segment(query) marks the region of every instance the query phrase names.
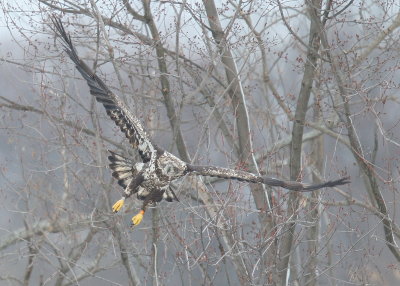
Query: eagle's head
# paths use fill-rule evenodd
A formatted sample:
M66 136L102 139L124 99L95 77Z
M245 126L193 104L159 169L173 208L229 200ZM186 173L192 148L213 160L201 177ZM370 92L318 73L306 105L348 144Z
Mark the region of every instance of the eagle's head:
M187 165L186 163L175 156L168 152L164 152L157 160L158 166L163 176L165 176L169 178L169 180L173 180L181 177L186 174L187 170Z

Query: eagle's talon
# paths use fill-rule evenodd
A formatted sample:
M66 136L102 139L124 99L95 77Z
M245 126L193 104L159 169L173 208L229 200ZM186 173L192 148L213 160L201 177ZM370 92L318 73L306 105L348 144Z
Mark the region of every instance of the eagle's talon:
M136 226L136 225L140 224L141 220L142 221L144 213L145 213L142 209L139 213L132 218L132 226Z
M122 207L124 204L124 199L121 199L117 201L112 207L112 211L115 213L119 211Z

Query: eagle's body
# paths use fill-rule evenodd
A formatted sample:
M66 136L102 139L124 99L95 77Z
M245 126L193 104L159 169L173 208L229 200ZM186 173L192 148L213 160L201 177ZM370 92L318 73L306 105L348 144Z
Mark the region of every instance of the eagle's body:
M111 161L110 168L114 171L113 176L117 179L119 184L125 189L124 193L128 196L132 193L137 193L137 197L140 199L144 199L153 191L162 190L162 197L168 201L172 201L176 198L173 192L169 188L170 183L174 180L180 178L186 174L188 169L186 163L167 151L158 149L155 154L154 159L145 163L141 162L135 164L128 159L111 151L111 155L109 157L110 163ZM140 181L135 181L136 179Z
M170 186L171 182L188 174L193 174L223 178L282 187L294 191L310 191L326 187L331 187L349 183L348 178L312 185L305 185L298 182L282 180L270 177L262 177L245 171L209 166L196 166L183 161L174 155L155 145L150 139L139 120L133 115L119 97L112 93L99 77L79 58L70 38L59 19L53 17L53 23L56 29L56 33L63 41L65 50L89 86L90 92L98 102L103 104L109 116L127 137L132 147L137 149L142 161L137 163L110 150L110 167L113 171L113 175L124 189L123 197L112 206L114 212L119 211L124 204L124 200L135 193L138 199L143 200L142 210L132 218L133 225L137 225L141 220L148 204L158 202L164 199L168 201L178 200Z

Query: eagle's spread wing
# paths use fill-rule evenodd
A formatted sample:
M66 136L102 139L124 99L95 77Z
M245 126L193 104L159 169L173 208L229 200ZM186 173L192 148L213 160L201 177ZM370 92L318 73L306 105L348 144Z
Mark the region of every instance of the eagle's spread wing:
M265 177L259 176L243 171L211 166L203 166L189 165L188 163L188 172L191 173L192 172L201 175L206 176L217 177L227 179L235 179L241 181L264 184L270 186L276 186L284 188L289 190L303 192L313 191L319 189L326 187L332 187L347 184L350 182L348 177L345 177L338 180L330 181L325 182L318 184L309 185L294 181L286 181L270 177Z
M63 41L65 50L76 66L76 67L88 84L90 89L90 93L95 96L96 100L104 106L107 113L116 124L125 134L134 148L137 148L142 160L145 162L149 161L152 156L156 151L156 147L152 143L139 120L132 114L121 100L114 94L113 94L100 78L95 74L92 71L78 56L70 37L65 30L60 19L54 17L52 20L56 29L56 33Z

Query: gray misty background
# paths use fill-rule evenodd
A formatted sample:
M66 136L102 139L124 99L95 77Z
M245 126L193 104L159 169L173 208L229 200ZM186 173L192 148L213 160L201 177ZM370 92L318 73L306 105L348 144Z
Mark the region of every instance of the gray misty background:
M400 7L398 1L209 1L93 1L14 1L0 0L0 256L0 285L397 285L400 280L400 258L397 196L399 183L399 111ZM107 148L138 160L125 138L90 95L86 84L71 63L51 28L51 14L60 17L82 57L145 125L157 144L190 162L242 169L287 179L315 182L351 175L351 185L300 194L280 189L208 178L188 177L173 184L181 202L163 203L147 212L142 224L133 229L128 226L141 203L134 198L129 199L120 214L112 214L111 207L122 191L108 170Z

